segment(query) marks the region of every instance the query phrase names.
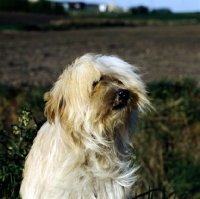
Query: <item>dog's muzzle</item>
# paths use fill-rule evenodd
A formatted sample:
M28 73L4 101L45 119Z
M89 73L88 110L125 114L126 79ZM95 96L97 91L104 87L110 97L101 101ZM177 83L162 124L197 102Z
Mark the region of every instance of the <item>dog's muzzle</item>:
M127 104L128 101L130 97L130 93L129 90L123 89L118 89L120 90L116 90L118 91L116 92L114 101L113 106L114 109L120 109L124 108Z

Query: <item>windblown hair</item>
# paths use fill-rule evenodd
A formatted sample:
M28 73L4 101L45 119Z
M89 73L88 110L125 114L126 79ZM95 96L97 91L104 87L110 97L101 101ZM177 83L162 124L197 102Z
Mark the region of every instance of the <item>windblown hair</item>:
M127 149L131 146L131 139L136 118L139 111L144 111L150 104L146 94L145 86L138 74L136 74L137 68L114 56L107 56L90 54L86 54L78 59L64 70L63 74L59 78L52 89L43 96L46 102L45 111L47 121L41 128L38 133L25 164L24 178L22 183L20 192L23 199L124 199L129 195L136 179L135 170L127 153Z

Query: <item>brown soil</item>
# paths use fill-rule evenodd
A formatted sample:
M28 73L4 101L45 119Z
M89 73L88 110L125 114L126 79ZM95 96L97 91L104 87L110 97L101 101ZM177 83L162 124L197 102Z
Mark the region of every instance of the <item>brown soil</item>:
M200 25L186 25L184 26L137 27L133 28L109 28L95 29L79 30L61 31L32 32L8 31L0 32L0 82L17 86L28 85L50 85L55 82L62 70L76 58L88 52L107 54L115 54L127 61L140 67L146 81L159 80L165 78L176 80L183 77L188 77L200 80Z

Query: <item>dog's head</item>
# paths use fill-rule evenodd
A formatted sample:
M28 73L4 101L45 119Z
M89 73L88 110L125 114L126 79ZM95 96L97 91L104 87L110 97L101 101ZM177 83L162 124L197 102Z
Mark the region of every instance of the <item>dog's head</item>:
M111 131L118 127L129 126L132 122L131 120L135 117L138 111L142 111L150 105L149 101L146 94L145 86L137 73L136 75L137 67L131 65L117 57L113 56L104 56L100 55L86 54L75 61L72 65L65 69L62 75L61 75L51 91L45 94L45 100L47 101L45 111L47 118L50 123L55 122L55 120L59 121L66 129L66 131L77 131L82 129L82 132L86 132L95 131L95 127L97 132L102 132L106 130Z

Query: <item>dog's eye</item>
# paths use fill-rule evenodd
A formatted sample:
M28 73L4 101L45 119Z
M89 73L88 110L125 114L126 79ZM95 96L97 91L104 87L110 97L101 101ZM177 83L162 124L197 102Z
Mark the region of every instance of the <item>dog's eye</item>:
M104 78L101 77L98 81L94 81L93 83L93 87L94 87Z
M118 83L123 85L123 83L122 82L118 80Z
M116 79L112 80L119 84L123 85L123 83L119 80Z
M93 87L94 87L100 82L98 81L94 81L93 83Z

